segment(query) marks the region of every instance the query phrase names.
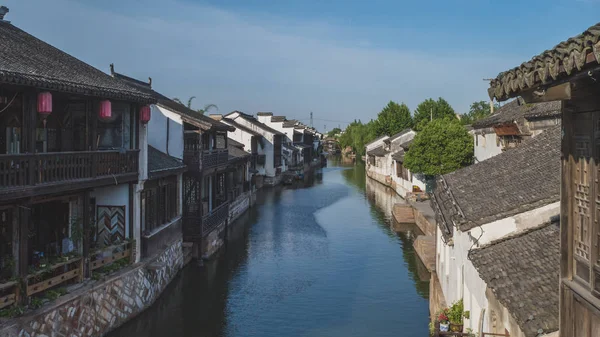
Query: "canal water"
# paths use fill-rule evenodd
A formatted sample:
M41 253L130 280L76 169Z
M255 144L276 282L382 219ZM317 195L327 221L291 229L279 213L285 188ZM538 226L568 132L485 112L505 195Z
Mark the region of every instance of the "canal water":
M206 337L210 336L229 337L259 336L264 337L320 336L331 337L376 336L426 336L428 332L428 275L411 247L417 228L404 228L398 233L392 230L391 206L402 200L384 186L365 177L364 165L343 167L341 163L330 163L330 167L303 186L266 189L259 192L257 205L235 223L237 231L223 253L201 269L191 263L186 267L151 308L109 335L109 337Z

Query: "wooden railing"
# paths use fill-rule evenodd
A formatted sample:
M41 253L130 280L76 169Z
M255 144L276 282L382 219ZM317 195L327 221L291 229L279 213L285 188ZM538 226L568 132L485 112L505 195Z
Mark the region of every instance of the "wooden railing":
M14 304L18 301L19 291L19 287L18 282L14 281L4 283L0 283L0 309L8 307Z
M13 188L54 183L75 181L81 179L97 178L138 172L139 150L128 150L124 152L116 151L91 151L71 152L24 154L0 155L0 188Z
M217 149L215 150L208 150L203 152L202 160L204 169L211 169L227 165L229 156L227 149Z
M76 278L81 282L83 275L83 259L80 257L76 257L64 262L58 263L51 265L46 269L37 271L30 274L26 277L26 295L29 296L39 293Z
M202 221L202 235L206 236L212 232L216 228L225 221L226 221L229 215L229 203L225 202L215 209L209 214L203 216Z
M117 261L124 259L133 259L133 242L129 241L127 242L119 243L111 246L100 248L96 250L90 254L89 270L92 272L98 269Z

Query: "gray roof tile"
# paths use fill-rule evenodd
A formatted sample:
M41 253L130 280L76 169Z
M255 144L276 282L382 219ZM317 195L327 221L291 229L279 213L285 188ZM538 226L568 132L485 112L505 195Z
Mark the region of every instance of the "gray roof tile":
M547 223L540 227L505 238L470 252L469 257L480 276L492 291L497 299L508 311L513 317L526 337L536 337L540 328L545 334L559 329L559 278L560 256L560 233L558 224Z
M29 86L62 92L146 103L156 102L154 98L146 93L140 91L136 88L113 78L107 74L33 36L5 21L0 21L0 77L0 83Z
M489 159L442 176L438 178L432 201L441 229L449 235L454 223L458 225L460 230L465 231L477 226L537 208L558 201L560 196L560 142L561 126L555 126L535 137L524 142L518 147L507 151Z

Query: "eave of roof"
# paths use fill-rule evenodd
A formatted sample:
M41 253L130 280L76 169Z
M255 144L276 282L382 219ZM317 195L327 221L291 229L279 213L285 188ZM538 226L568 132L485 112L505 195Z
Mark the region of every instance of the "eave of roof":
M244 113L238 112L239 116L239 117L256 126L267 132L271 133L275 135L284 135L283 133L270 127L265 124L258 121L258 120L251 116ZM224 117L225 118L231 119L232 118L227 117L233 114L232 112Z
M138 90L134 87L118 81L107 74L20 29L8 22L0 20L0 47L2 51L0 55L0 83L32 87L60 92L141 103L150 104L156 101L152 96Z
M500 73L496 78L491 81L488 91L490 98L495 98L500 101L518 96L525 92L533 90L539 87L548 86L567 80L580 73L584 73L593 68L597 68L600 58L600 23L589 28L581 34L560 43L553 48L542 53L514 68Z
M255 131L248 127L239 123L238 123L234 120L224 117L221 121L224 123L234 127L235 128L245 132L253 136L261 137L262 136L259 132Z
M508 311L515 320L526 337L538 337L540 328L545 334L559 329L559 299L557 295L559 291L560 247L560 232L558 224L552 223L546 223L540 226L508 236L470 251L468 257L484 282L493 293L496 298Z

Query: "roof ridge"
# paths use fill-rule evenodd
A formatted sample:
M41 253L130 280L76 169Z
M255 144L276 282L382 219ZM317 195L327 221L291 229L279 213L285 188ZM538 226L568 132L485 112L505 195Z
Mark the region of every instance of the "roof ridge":
M500 244L504 242L530 234L536 231L541 230L547 227L553 225L561 223L559 220L553 220L551 216L551 219L536 226L512 233L499 239L493 240L476 248L471 249L468 255L470 256L471 252L475 252L481 250Z

